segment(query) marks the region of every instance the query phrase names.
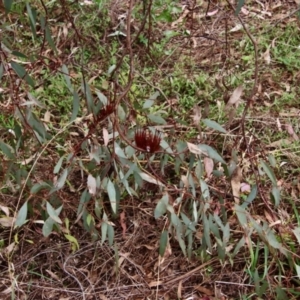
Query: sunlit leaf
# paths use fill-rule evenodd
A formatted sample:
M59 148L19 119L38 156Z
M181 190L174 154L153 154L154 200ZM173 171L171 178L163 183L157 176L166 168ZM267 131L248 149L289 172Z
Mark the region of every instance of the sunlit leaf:
M4 227L12 227L14 223L15 219L12 217L4 217L0 218L0 225Z
M69 234L66 234L64 235L66 239L72 243L75 247L74 249L73 247L73 251L79 250L79 245L77 239L73 236Z
M28 202L26 201L22 206L17 215L16 219L15 226L17 226L21 227L26 221L27 214L28 208Z
M227 132L221 125L214 121L209 119L204 119L202 120L203 122L206 126L218 131L223 133L227 133Z
M155 178L148 174L143 172L142 172L137 173L140 175L142 179L148 182L161 186L165 186L165 184L164 184L157 179L158 178Z

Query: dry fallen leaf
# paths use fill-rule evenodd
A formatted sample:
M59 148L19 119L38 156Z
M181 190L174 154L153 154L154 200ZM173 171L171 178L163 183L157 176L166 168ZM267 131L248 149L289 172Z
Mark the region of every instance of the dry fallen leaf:
M126 237L126 229L127 231L126 220L125 213L123 210L120 214L120 222L122 229L122 236L124 240Z
M241 85L237 87L234 91L229 100L227 104L227 106L232 105L236 105L238 104L243 91L243 86Z
M109 142L109 136L108 132L106 128L103 128L102 132L103 130L103 135L104 145L107 146Z
M241 185L242 173L242 169L239 167L237 167L233 173L232 175L231 182L232 191L234 199L236 204L239 204L240 202L240 191Z
M203 160L204 166L206 173L208 179L211 175L213 171L214 165L213 159L209 158L210 157L205 157Z
M88 175L87 184L89 192L89 194L94 195L96 194L97 185L96 183L96 179L90 174Z
M264 59L267 65L269 65L271 63L270 48L270 44L267 49L263 55L263 59Z
M293 128L291 124L287 124L286 123L285 128L292 138L297 141L299 140L299 138L296 133L295 133Z

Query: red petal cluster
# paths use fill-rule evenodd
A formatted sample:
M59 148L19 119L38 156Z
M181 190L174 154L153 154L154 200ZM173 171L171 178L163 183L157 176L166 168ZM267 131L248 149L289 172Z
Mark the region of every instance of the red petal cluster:
M113 103L110 103L102 107L99 113L99 115L103 116L101 117L106 117L112 113L114 111L115 107Z
M147 152L152 153L159 151L160 147L161 137L158 131L155 131L154 135L149 129L148 129L137 129L135 133L135 142L137 147Z

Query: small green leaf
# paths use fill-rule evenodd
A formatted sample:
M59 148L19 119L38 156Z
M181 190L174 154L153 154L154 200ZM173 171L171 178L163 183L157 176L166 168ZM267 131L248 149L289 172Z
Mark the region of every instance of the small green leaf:
M200 183L202 195L206 202L207 201L210 199L210 195L209 188L207 184L204 180L200 179Z
M26 221L27 214L28 208L28 202L26 201L22 206L17 215L16 219L15 226L21 227Z
M150 114L148 115L147 116L151 122L152 122L156 124L165 125L166 123L166 121L159 115Z
M238 243L237 244L233 252L232 256L234 257L245 244L245 237L242 237Z
M117 213L117 205L116 192L114 184L112 183L110 179L108 179L107 190L111 205L112 209L115 214Z
M59 219L58 214L57 212L48 201L46 205L47 211L48 213L50 218L51 218L56 222L60 224L62 224L62 222L60 218ZM58 209L60 209L59 207Z
M273 154L272 156L271 152L268 156L268 159L270 164L274 169L276 166L276 160L274 156Z
M280 203L281 197L279 188L277 186L273 186L272 189L271 194L273 197L275 203L275 207L278 207Z
M206 126L218 131L226 134L227 132L221 125L214 121L209 119L204 119L202 120L203 122Z
M182 232L182 224L179 218L176 214L177 213L171 213L171 222L175 228L177 232L181 234Z
M167 246L168 240L168 231L166 230L164 230L161 234L159 246L159 254L162 258L163 257Z
M147 109L151 107L154 103L154 100L151 100L149 99L145 101L143 105L143 109Z
M1 80L4 73L4 67L2 62L0 65L0 80Z
M81 89L84 94L86 98L88 111L89 113L93 113L95 108L94 103L94 102L90 88L88 84L84 81L82 81Z
M155 209L154 214L154 216L156 219L160 217L166 213L167 212L167 208L169 199L168 194L165 194L158 202Z
M60 171L62 164L63 161L65 157L64 156L63 154L62 158L61 156L55 167L53 173L56 174Z
M15 155L12 147L9 145L5 143L1 140L0 141L0 148L5 155L10 159L15 159Z
M108 70L107 72L109 76L115 69L116 67L116 65L111 65Z
M42 230L43 235L46 237L48 237L51 233L53 229L53 227L55 223L55 221L49 217L44 223Z
M257 195L257 185L254 185L251 190L251 191L246 200L241 206L242 208L246 208L249 204L251 204L256 197Z
M103 244L106 239L108 230L108 224L106 222L102 222L101 227L101 244Z
M69 241L74 245L75 245L75 249L72 250L76 251L74 250L79 250L79 245L77 240L74 236L67 234L65 234L65 238Z
M12 68L13 68L16 73L20 78L25 80L27 83L33 87L35 87L35 84L33 80L27 73L24 67L18 63L14 61L11 61L10 63Z
M167 152L171 154L173 154L173 151L167 142L166 142L163 138L160 143L160 146Z
M112 246L114 241L114 229L112 225L108 224L107 232L108 238L109 246Z
M34 39L36 39L36 10L31 8L30 4L28 3L30 2L26 2L26 6L28 15L29 17L30 25Z
M86 220L87 225L90 226L91 223L93 218L91 214L88 214Z
M18 51L12 51L12 53L11 54L15 56L27 59L28 57L24 54Z
M6 13L9 13L11 9L13 2L13 0L4 0L4 5Z
M43 189L47 189L50 190L51 188L51 186L46 182L39 182L41 183L37 183L33 185L30 191L31 194L35 194L39 192L39 191Z
M245 2L245 0L239 0L235 13L236 16L240 13L241 9Z
M121 121L125 121L126 117L126 114L122 106L120 104L117 109L117 114L119 118Z
M127 159L125 158L127 158L123 150L116 141L114 144L115 150L115 154L119 157Z
M73 93L74 91L74 89L71 83L69 72L69 71L66 65L64 63L62 66L62 72L64 76L67 86L70 92Z
M222 157L218 154L216 150L209 146L205 144L199 144L198 147L200 150L202 152L207 155L211 158L215 160L224 164L226 164L226 163Z
M75 90L73 93L73 101L72 103L73 107L72 112L71 121L74 121L77 117L79 111L80 105L80 99L78 94Z
M300 244L300 227L295 228L294 230L292 230L297 239L299 246Z
M64 185L68 175L68 169L64 169L60 177L57 181L55 186L56 188L56 190L58 190L62 188L63 188Z
M263 161L260 162L265 172L269 178L272 182L274 186L277 186L277 183L275 175L272 169Z
M298 278L300 279L300 266L295 263L295 267L297 274Z
M57 50L54 43L51 35L51 31L47 23L45 26L45 31L46 39L49 45L54 52L57 53Z
M209 222L205 214L203 214L203 221L204 237L208 248L210 252L212 251L212 247L210 235L210 231Z
M243 207L236 204L235 203L234 210L236 213L240 224L243 228L248 227L248 223L246 213L245 207L244 209Z

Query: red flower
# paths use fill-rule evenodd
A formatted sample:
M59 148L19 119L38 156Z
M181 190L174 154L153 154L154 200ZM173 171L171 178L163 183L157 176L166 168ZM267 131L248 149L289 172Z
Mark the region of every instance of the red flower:
M135 133L135 142L137 147L147 152L152 153L159 151L160 147L161 137L158 131L155 131L155 133L153 133L148 129L137 129Z

